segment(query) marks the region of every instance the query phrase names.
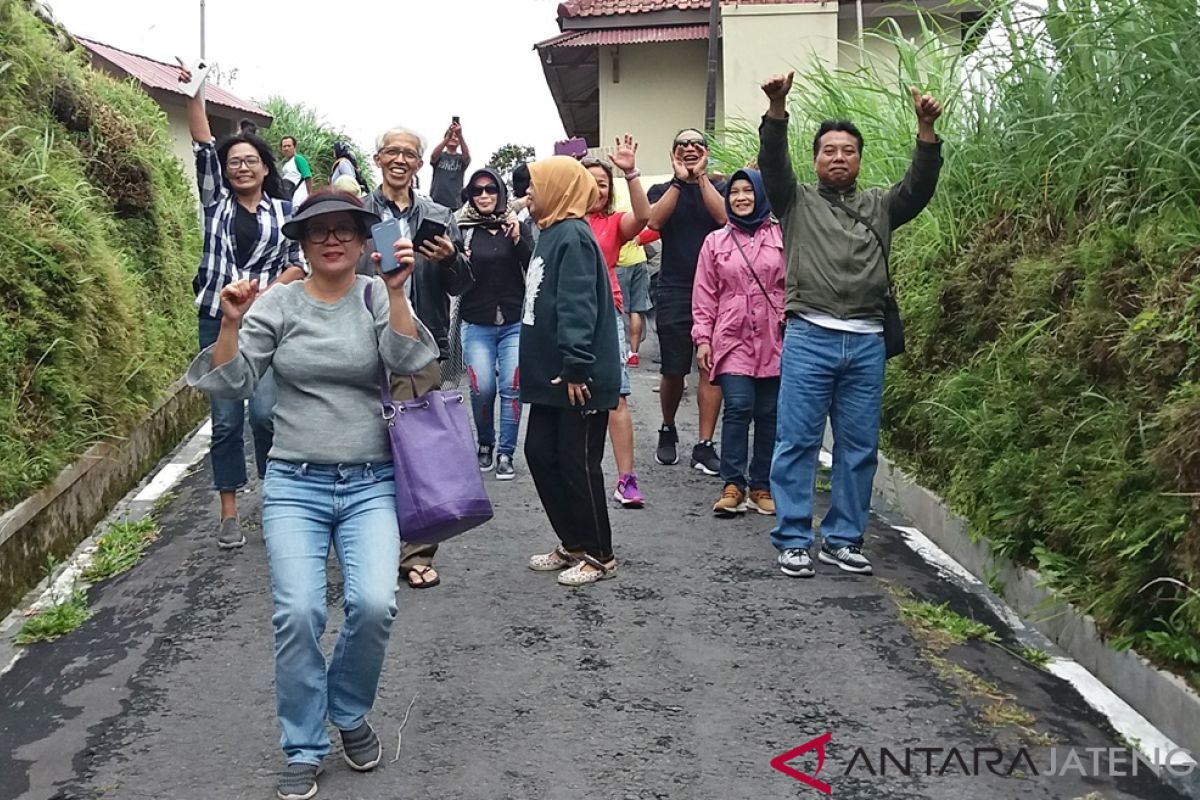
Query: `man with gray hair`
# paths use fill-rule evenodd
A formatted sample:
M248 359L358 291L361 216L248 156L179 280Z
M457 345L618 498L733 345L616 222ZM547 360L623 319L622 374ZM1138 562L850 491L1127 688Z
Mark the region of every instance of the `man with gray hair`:
M463 241L453 211L414 192L414 178L424 162L425 142L421 135L407 128L394 127L377 138L374 159L382 174L382 184L363 199L367 210L384 220L397 219L405 238L414 239L423 221L432 220L444 226L445 234L424 243L415 253L415 266L408 283L407 293L415 314L431 332L439 347L439 362L451 367L451 297L462 294L473 285L472 271L464 250ZM412 588L430 588L441 581L431 564L437 545L404 543L401 553L401 575ZM438 388L442 378L435 365L432 374L415 376L415 381L403 380L393 385L393 393L398 399ZM358 273L374 275L377 267L368 254L363 256L358 265Z

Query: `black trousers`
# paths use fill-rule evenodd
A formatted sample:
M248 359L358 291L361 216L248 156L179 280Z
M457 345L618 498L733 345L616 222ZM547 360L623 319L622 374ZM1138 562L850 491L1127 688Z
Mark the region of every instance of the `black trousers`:
M524 454L539 496L550 522L564 549L571 551L583 551L605 563L613 558L612 539L602 465L608 424L608 411L584 412L576 409L530 404Z

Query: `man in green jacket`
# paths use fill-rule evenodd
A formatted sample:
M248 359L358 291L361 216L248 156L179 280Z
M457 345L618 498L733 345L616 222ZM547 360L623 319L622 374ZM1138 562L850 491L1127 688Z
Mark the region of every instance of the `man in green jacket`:
M772 532L781 571L788 576L811 577L814 573L811 556L815 473L827 418L831 421L834 443L831 505L821 524L823 542L817 558L851 573L869 574L872 566L862 551L876 466L885 356L883 321L889 286L887 255L894 229L914 218L933 197L941 164L940 142L933 127L942 110L938 100L911 89L919 129L912 163L902 181L887 189L857 189L863 138L851 121L823 121L812 143L817 186L798 183L788 157L786 100L794 73L769 78L761 87L771 102L761 124L758 162L770 203L783 228L787 252L786 317L776 447L772 464L771 487L777 510L777 526Z

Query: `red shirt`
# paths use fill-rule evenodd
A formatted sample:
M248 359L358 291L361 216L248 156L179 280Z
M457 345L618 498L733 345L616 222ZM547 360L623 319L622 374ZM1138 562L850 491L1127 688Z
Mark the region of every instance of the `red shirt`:
M613 293L614 303L618 312L623 311L623 301L616 272L616 267L621 249L625 242L621 237L620 230L621 220L627 212L621 211L610 215L592 214L588 216L588 222L598 243L609 272L610 281Z

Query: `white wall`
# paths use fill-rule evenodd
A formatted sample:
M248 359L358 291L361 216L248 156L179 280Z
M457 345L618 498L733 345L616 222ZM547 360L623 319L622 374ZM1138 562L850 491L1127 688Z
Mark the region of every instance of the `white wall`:
M679 42L599 48L600 145L605 148L613 146L615 137L628 131L639 140L638 160L640 169L646 174L671 172L669 151L676 131L686 127L704 127L707 45L705 41ZM614 56L617 69L614 77Z
M795 69L800 72L819 61L832 66L838 59L838 20L836 3L724 6L722 10L723 58L723 82L726 119L757 120L765 111L766 101L759 86L770 75Z

